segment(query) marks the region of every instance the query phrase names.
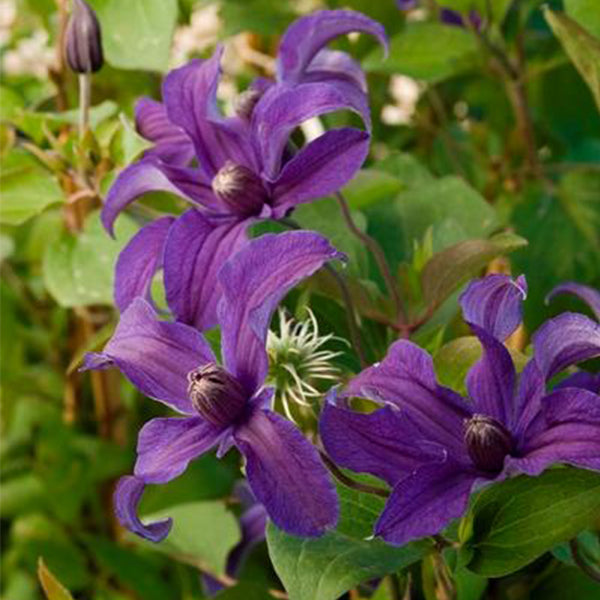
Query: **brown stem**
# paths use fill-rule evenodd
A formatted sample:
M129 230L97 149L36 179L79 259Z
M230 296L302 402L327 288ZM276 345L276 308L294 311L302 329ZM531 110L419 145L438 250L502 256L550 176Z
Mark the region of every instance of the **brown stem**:
M369 249L375 260L388 289L390 295L393 300L396 310L397 317L402 323L406 323L407 317L396 283L382 249L375 239L362 231L355 224L346 200L341 192L337 192L336 195L344 219L350 231Z
M600 582L600 571L595 569L585 561L581 554L578 543L576 537L569 541L569 544L574 561L581 571L585 573L589 577L595 581Z
M67 0L56 0L58 12L58 32L56 44L56 69L51 70L50 77L56 85L57 91L56 103L58 111L65 111L68 107L68 99L66 87L66 83L67 73L64 53L66 30L68 22Z
M385 489L356 481L342 472L326 453L320 450L319 452L322 460L334 476L342 483L348 487L366 493L367 493L388 499L389 495L389 491Z

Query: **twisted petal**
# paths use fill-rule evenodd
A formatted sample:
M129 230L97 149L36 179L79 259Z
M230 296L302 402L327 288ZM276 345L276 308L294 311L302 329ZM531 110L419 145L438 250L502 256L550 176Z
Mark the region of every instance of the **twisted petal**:
M575 313L565 313L545 322L532 337L535 358L546 380L552 377L569 366L592 358L600 355L600 324L583 315Z
M365 75L360 64L345 52L326 49L322 49L313 59L306 70L302 78L302 82L327 81L327 80L338 79L354 84L362 92L367 93L367 84Z
M555 463L567 463L587 468L600 469L600 396L587 390L572 388L565 388L553 392L542 400L542 412L545 422L545 428L538 432L529 439L522 452L524 458L512 458L507 460L507 467L531 475L538 475L547 467Z
M370 126L368 101L364 93L351 84L341 81L307 83L292 87L277 85L270 88L255 107L252 117L252 126L259 154L262 158L263 176L274 182L279 174L282 154L290 135L295 128L308 119L331 111L350 109L361 115L366 124Z
M157 156L170 164L186 165L194 156L194 149L191 140L181 128L175 125L168 119L164 105L147 97L143 97L138 100L135 107L135 114L136 128L141 135L148 140L154 142L156 146L146 151L145 155Z
M120 479L117 485L113 498L116 516L122 526L144 538L154 542L159 542L167 536L172 526L172 519L167 519L147 524L142 523L137 513L137 509L143 493L145 485L143 481L134 476L125 476Z
M219 320L222 330L222 348L225 365L246 387L251 394L263 383L267 373L268 361L265 347L268 328L273 310L291 288L320 268L327 260L344 258L323 236L307 231L296 231L279 234L268 234L249 242L222 268L219 276L224 296L219 307Z
M210 347L199 332L184 324L159 321L156 312L143 298L135 298L122 315L114 335L105 347L103 353L92 353L85 356L83 369L95 369L116 366L141 391L148 396L165 403L183 414L196 414L187 395L187 374L199 366L215 360Z
M338 190L350 180L360 168L368 154L370 137L365 131L349 128L328 131L306 146L288 162L286 163L274 184L273 192L276 210L286 212L297 205L329 194Z
M423 466L397 484L375 526L375 533L391 544L401 546L412 540L426 536L437 534L447 526L451 520L462 516L466 510L470 493L477 476L474 471L465 470L453 463L446 463Z
M164 270L164 278L167 302L173 314L179 321L193 326L201 331L217 325L217 303L221 296L221 287L217 275L222 265L246 243L246 222L216 224L208 219L195 209L191 209L177 219L170 230L165 249Z
M330 401L326 403L321 414L319 428L322 441L328 455L339 465L357 472L369 473L385 481L392 486L412 472L416 468L437 458L443 458L443 451L432 444L419 443L420 434L404 413L387 406L367 415L338 407Z
M150 300L150 285L155 274L162 266L164 244L170 228L174 220L172 217L164 217L154 221L140 229L131 239L119 255L115 269L115 304L122 313L135 297L139 296Z
M219 113L216 101L216 93L220 75L220 64L223 48L218 47L212 57L206 60L193 60L182 67L171 71L166 77L163 84L163 97L169 120L182 128L192 140L200 164L210 181L227 160L255 169L257 168L245 123L239 119L224 119Z
M581 371L571 374L558 384L556 385L554 389L561 389L571 387L585 389L595 393L600 394L600 374L595 374L584 371Z
M463 420L471 416L471 410L456 393L437 384L431 357L423 350L411 342L400 340L392 345L384 360L367 369L351 380L345 391L345 395L366 397L375 401L387 403L409 412L412 419L424 438L440 444L452 451L453 455L459 460L466 456L463 441Z
M139 433L137 447L137 459L134 470L134 475L145 483L167 483L184 472L190 461L196 458L215 446L223 432L218 428L205 421L199 416L185 418L156 418L146 423Z
M467 376L466 381L468 391L475 404L475 412L491 416L511 429L516 416L513 401L515 389L516 372L509 352L500 341L483 328L473 325L472 329L479 339L483 348L483 356L470 370Z
M235 443L246 459L246 473L253 492L259 502L263 504L271 520L280 528L292 534L304 536L318 536L336 524L338 516L337 494L326 470L313 446L292 423L270 411L257 410L246 424L238 428L234 435Z
M491 275L472 281L460 297L460 301L465 321L471 325L477 326L485 330L492 336L503 341L518 327L522 320L522 301L526 298L527 288L525 278L521 276L514 280L508 276L502 275Z
M362 32L375 36L387 51L387 39L383 26L375 21L358 12L347 10L322 10L296 20L287 30L281 40L278 55L277 71L279 80L291 83L298 83L302 80L305 71L317 53L332 40L337 37L353 32Z
M119 174L109 190L101 215L102 222L109 233L114 236L114 222L121 211L138 198L146 193L159 191L171 193L182 197L191 202L212 208L216 208L216 201L209 186L204 184L198 170L179 167L174 167L153 159L145 159L128 167Z
M566 282L557 286L550 292L546 298L547 303L557 295L566 293L575 295L586 303L592 311L597 319L600 320L600 291L594 288L574 282Z

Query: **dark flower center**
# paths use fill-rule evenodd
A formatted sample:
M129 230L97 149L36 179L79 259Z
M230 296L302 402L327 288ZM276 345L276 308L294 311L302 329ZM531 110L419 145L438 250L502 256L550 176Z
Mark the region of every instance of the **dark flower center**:
M212 189L216 196L233 212L243 217L259 214L268 197L260 177L247 167L229 161L218 171L212 181Z
M254 108L262 96L262 92L256 89L248 89L237 96L234 100L234 110L238 117L250 122Z
M502 470L505 458L511 451L513 447L512 437L506 428L498 421L488 416L475 414L472 418L466 421L464 437L468 453L476 467L486 472L497 473Z
M223 368L215 364L209 364L198 368L188 374L188 395L193 406L204 419L217 426L224 427L235 422L243 412L247 401L248 395L240 382Z

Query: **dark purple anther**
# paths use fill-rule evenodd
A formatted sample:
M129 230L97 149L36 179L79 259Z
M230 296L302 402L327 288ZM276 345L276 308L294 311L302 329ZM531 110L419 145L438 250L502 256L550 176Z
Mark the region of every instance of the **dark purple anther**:
M238 380L221 367L213 363L196 369L188 374L189 385L188 390L189 399L194 407L202 417L215 425L223 427L234 423L244 410L248 395Z
M476 467L487 472L500 472L504 464L504 459L512 450L512 439L510 434L502 424L493 418L484 415L476 414L466 422L464 437L468 453Z
M83 0L73 0L73 10L66 31L66 56L68 64L74 72L82 74L96 72L104 65L100 25L94 10Z
M218 171L212 181L212 189L216 196L233 212L244 217L259 214L268 196L259 176L248 168L228 160L223 167Z

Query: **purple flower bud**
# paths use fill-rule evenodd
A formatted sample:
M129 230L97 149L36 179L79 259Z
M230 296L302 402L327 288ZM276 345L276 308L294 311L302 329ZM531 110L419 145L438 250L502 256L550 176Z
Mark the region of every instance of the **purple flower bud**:
M103 55L100 24L94 11L84 0L73 0L73 10L66 31L66 56L68 64L73 71L79 73L90 73L98 71L103 66Z
M259 214L268 196L259 176L247 167L229 161L218 171L212 181L212 188L216 196L231 210L240 216L245 217Z
M513 445L511 435L501 423L494 419L484 415L476 414L466 422L464 438L469 455L476 467L487 472L499 472L503 469L504 459L511 451Z
M248 395L240 382L222 367L212 363L191 371L188 375L188 395L192 404L201 416L214 425L223 427L233 424L243 412L247 402Z
M254 108L264 93L257 89L247 89L236 97L234 100L234 111L239 117L247 121L250 121Z

